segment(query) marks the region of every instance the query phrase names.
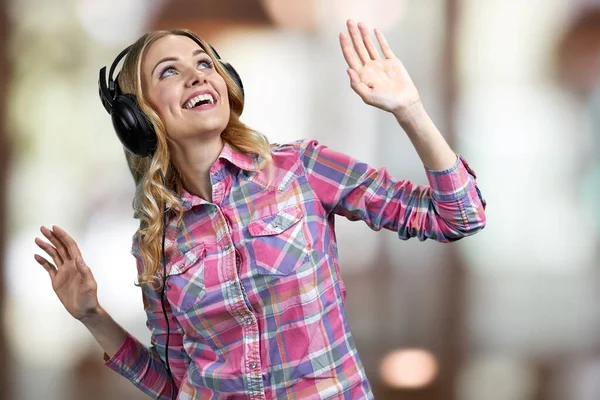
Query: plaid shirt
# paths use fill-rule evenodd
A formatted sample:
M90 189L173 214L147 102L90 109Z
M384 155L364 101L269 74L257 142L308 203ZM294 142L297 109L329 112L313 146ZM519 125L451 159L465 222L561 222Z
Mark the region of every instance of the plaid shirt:
M210 172L213 191L213 204L184 191L182 201L185 211L182 225L177 226L172 219L167 229L167 314L170 321L169 362L177 388L173 388L165 366L166 324L161 306L160 292L144 287L142 291L153 346L148 348L129 335L112 358L105 357L106 364L153 398L170 399L172 389L177 391L177 399L371 399L373 395L355 346L344 310L345 288L340 275L334 229L334 214L342 215L351 220L364 220L374 231L383 228L397 231L401 240L412 237L448 242L476 233L485 226L484 202L476 186L475 175L460 156L453 167L444 171L426 170L430 186L419 186L392 178L384 168L377 170L346 155L334 151L314 141L305 140L285 145L273 145L273 166L258 172L259 158L238 153L226 144ZM139 249L134 240L133 252L141 269Z

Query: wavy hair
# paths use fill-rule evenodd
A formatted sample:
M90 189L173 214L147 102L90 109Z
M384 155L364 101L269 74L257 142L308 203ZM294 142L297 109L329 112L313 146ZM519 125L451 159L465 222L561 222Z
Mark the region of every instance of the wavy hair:
M157 147L153 156L140 158L125 150L126 159L135 183L136 189L133 201L134 217L140 220L140 225L134 236L141 257L142 269L139 273L137 286L148 285L154 289L159 289L163 286L160 272L163 222L163 207L167 207L171 218L175 218L178 226L182 222L183 212L179 196L182 188L182 180L171 159L168 136L164 124L157 113L145 99L142 91L141 68L142 60L150 46L159 39L171 35L187 36L193 40L210 56L217 71L223 78L226 84L229 99L230 115L228 123L221 135L223 141L245 154L255 154L263 158L262 167L271 162L270 144L265 136L251 129L238 119L244 108L243 93L224 67L218 61L210 45L190 30L169 30L153 31L142 36L133 44L124 60L123 65L118 77L118 82L121 92L134 94L141 109L151 122L157 135ZM164 186L160 171L166 171Z

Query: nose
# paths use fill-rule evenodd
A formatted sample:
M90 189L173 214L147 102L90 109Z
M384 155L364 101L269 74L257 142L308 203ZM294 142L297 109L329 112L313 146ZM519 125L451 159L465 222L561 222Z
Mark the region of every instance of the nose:
M193 69L195 70L188 70L187 76L186 79L186 86L189 87L197 86L207 82L206 77L203 72Z

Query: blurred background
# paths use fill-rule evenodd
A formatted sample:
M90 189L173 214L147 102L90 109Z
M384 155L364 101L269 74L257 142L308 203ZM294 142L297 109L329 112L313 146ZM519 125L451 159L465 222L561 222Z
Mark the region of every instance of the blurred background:
M111 63L118 52L146 31L161 28L188 27L210 42L241 74L247 95L243 121L278 143L309 137L378 167L386 166L394 176L425 185L425 173L414 149L391 115L367 106L351 91L337 37L349 17L380 28L414 79L428 112L456 151L464 156L476 173L487 204L487 228L474 237L452 244L398 240L394 232L372 232L361 222L337 221L342 274L348 290L347 315L366 371L377 399L436 400L600 400L600 210L600 1L570 0L127 0L0 0L0 315L4 324L0 335L0 399L144 399L138 389L103 365L102 351L85 328L69 316L55 296L46 272L33 260L40 226L60 225L77 240L98 281L100 302L123 327L147 344L149 340L139 288L135 287L135 261L128 251L137 225L132 216L133 183L122 150L97 94L98 69Z

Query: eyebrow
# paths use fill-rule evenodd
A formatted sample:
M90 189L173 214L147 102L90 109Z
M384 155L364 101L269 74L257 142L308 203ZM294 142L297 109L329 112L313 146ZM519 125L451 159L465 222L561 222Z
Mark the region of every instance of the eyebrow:
M179 57L165 57L158 62L153 69L151 74L153 75L157 67L161 64L168 61L178 61L179 59ZM192 56L196 56L203 53L207 53L202 49L196 49L192 54Z

